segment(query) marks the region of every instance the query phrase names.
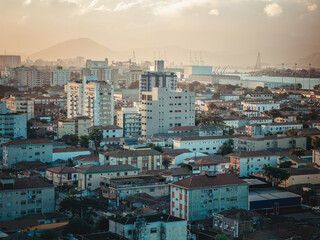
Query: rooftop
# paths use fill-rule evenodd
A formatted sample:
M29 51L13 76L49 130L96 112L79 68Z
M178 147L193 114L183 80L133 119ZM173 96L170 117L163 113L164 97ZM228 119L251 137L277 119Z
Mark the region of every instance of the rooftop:
M155 215L145 216L141 218L131 217L125 217L111 218L111 220L122 224L129 225L133 224L136 222L142 221L151 222L160 222L158 221L167 222L172 222L183 221L187 221L167 214L157 214L159 215Z
M218 174L214 176L201 175L197 176L192 176L188 178L179 181L171 184L171 185L189 189L196 188L201 188L219 186L237 184L248 184L242 180L235 175L233 174Z
M225 136L200 136L196 137L198 136L192 137L182 137L175 140L176 141L193 141L202 140L219 139L227 139L236 137L236 135L229 135Z
M90 151L89 149L81 147L68 147L66 148L57 148L53 149L53 153L57 153L70 152L77 152L86 151Z
M236 152L229 154L229 156L239 158L244 158L255 157L272 156L277 156L277 154L264 150L266 151L252 151Z
M0 190L24 189L41 188L52 187L53 189L53 185L45 181L44 179L40 178L15 178L14 180L14 184L0 184Z
M30 145L47 144L53 144L47 139L16 139L14 140L13 140L9 142L3 144L3 146L11 146L26 145Z
M163 154L157 151L152 149L147 149L149 150L128 150L110 151L105 153L105 156L110 156L118 158L123 157L131 157L146 156L155 155L159 155Z
M133 171L137 171L140 169L127 164L115 165L110 165L104 164L106 165L101 165L99 166L95 165L91 165L86 168L84 167L77 171L84 173L88 173L103 172L121 171L129 171L129 170Z
M48 168L45 170L53 173L60 174L75 173L76 171L77 170L71 167L67 166L60 165L62 166L57 166L52 168Z

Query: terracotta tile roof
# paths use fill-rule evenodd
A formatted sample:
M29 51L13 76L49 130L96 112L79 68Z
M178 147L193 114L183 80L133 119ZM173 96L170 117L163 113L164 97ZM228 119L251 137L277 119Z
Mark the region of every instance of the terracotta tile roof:
M237 136L235 135L228 135L226 136L201 136L195 137L197 136L193 137L182 137L175 140L177 141L191 141L202 140L219 139L225 139L234 138Z
M249 151L239 152L235 152L228 155L234 157L239 158L243 158L254 157L271 156L276 156L278 155L269 151L265 150L266 151Z
M197 158L199 159L195 161L196 166L197 165L217 165L223 163L227 163L229 162L226 157L225 157L218 155L214 155L212 156L203 157Z
M29 145L33 144L31 145L42 144L51 144L49 140L47 139L15 139L17 140L13 140L2 145L5 146L22 145Z
M188 178L179 181L171 184L171 185L189 189L197 188L201 188L219 186L225 185L240 184L248 184L242 180L235 175L231 174L218 174L215 176L210 176L204 175L192 176Z
M56 166L58 167L49 168L45 170L47 171L58 174L76 173L76 169L73 168L68 166Z
M53 149L53 153L57 153L70 152L78 152L85 151L89 151L89 149L88 148L78 147L69 147L65 148L59 148Z
M10 189L23 189L38 188L53 187L53 185L45 181L44 179L40 178L15 178L14 181L13 188L11 187ZM0 190L8 189L7 187L3 188L4 185L1 184L0 186Z
M99 159L99 155L95 154L93 156L93 154L91 155L80 155L73 158L73 160L82 161L98 161Z
M101 172L118 171L138 170L140 169L127 164L117 165L109 165L105 164L100 166L94 165L90 167L79 170L79 171L84 173Z

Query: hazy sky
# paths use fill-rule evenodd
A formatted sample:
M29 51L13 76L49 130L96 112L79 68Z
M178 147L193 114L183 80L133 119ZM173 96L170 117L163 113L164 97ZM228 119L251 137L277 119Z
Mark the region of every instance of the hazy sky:
M268 52L284 52L289 54L300 54L304 56L320 50L320 0L158 0L17 0L0 0L0 26L1 30L0 39L0 51L30 53L38 51L65 40L82 37L91 38L113 50L148 47L158 47L171 45L203 50L238 53L263 51Z

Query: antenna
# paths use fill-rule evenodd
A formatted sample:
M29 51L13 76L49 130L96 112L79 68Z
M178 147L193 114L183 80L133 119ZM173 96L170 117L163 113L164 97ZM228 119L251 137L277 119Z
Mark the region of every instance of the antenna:
M136 63L136 58L135 51L133 51L132 60L133 63Z
M257 60L256 61L255 70L261 69L261 59L260 52L258 52Z

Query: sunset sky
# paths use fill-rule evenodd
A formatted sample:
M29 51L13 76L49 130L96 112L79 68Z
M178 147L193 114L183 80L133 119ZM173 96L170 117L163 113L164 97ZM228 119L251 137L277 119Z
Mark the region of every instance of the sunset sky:
M113 50L160 47L165 46L178 46L193 49L199 49L214 51L239 53L263 51L273 54L283 53L290 57L294 54L302 57L320 50L320 0L194 0L170 0L166 1L148 0L133 0L129 1L107 0L0 0L0 25L1 29L0 46L0 52L5 50L9 53L21 53L30 54L69 39L83 37L90 38Z

